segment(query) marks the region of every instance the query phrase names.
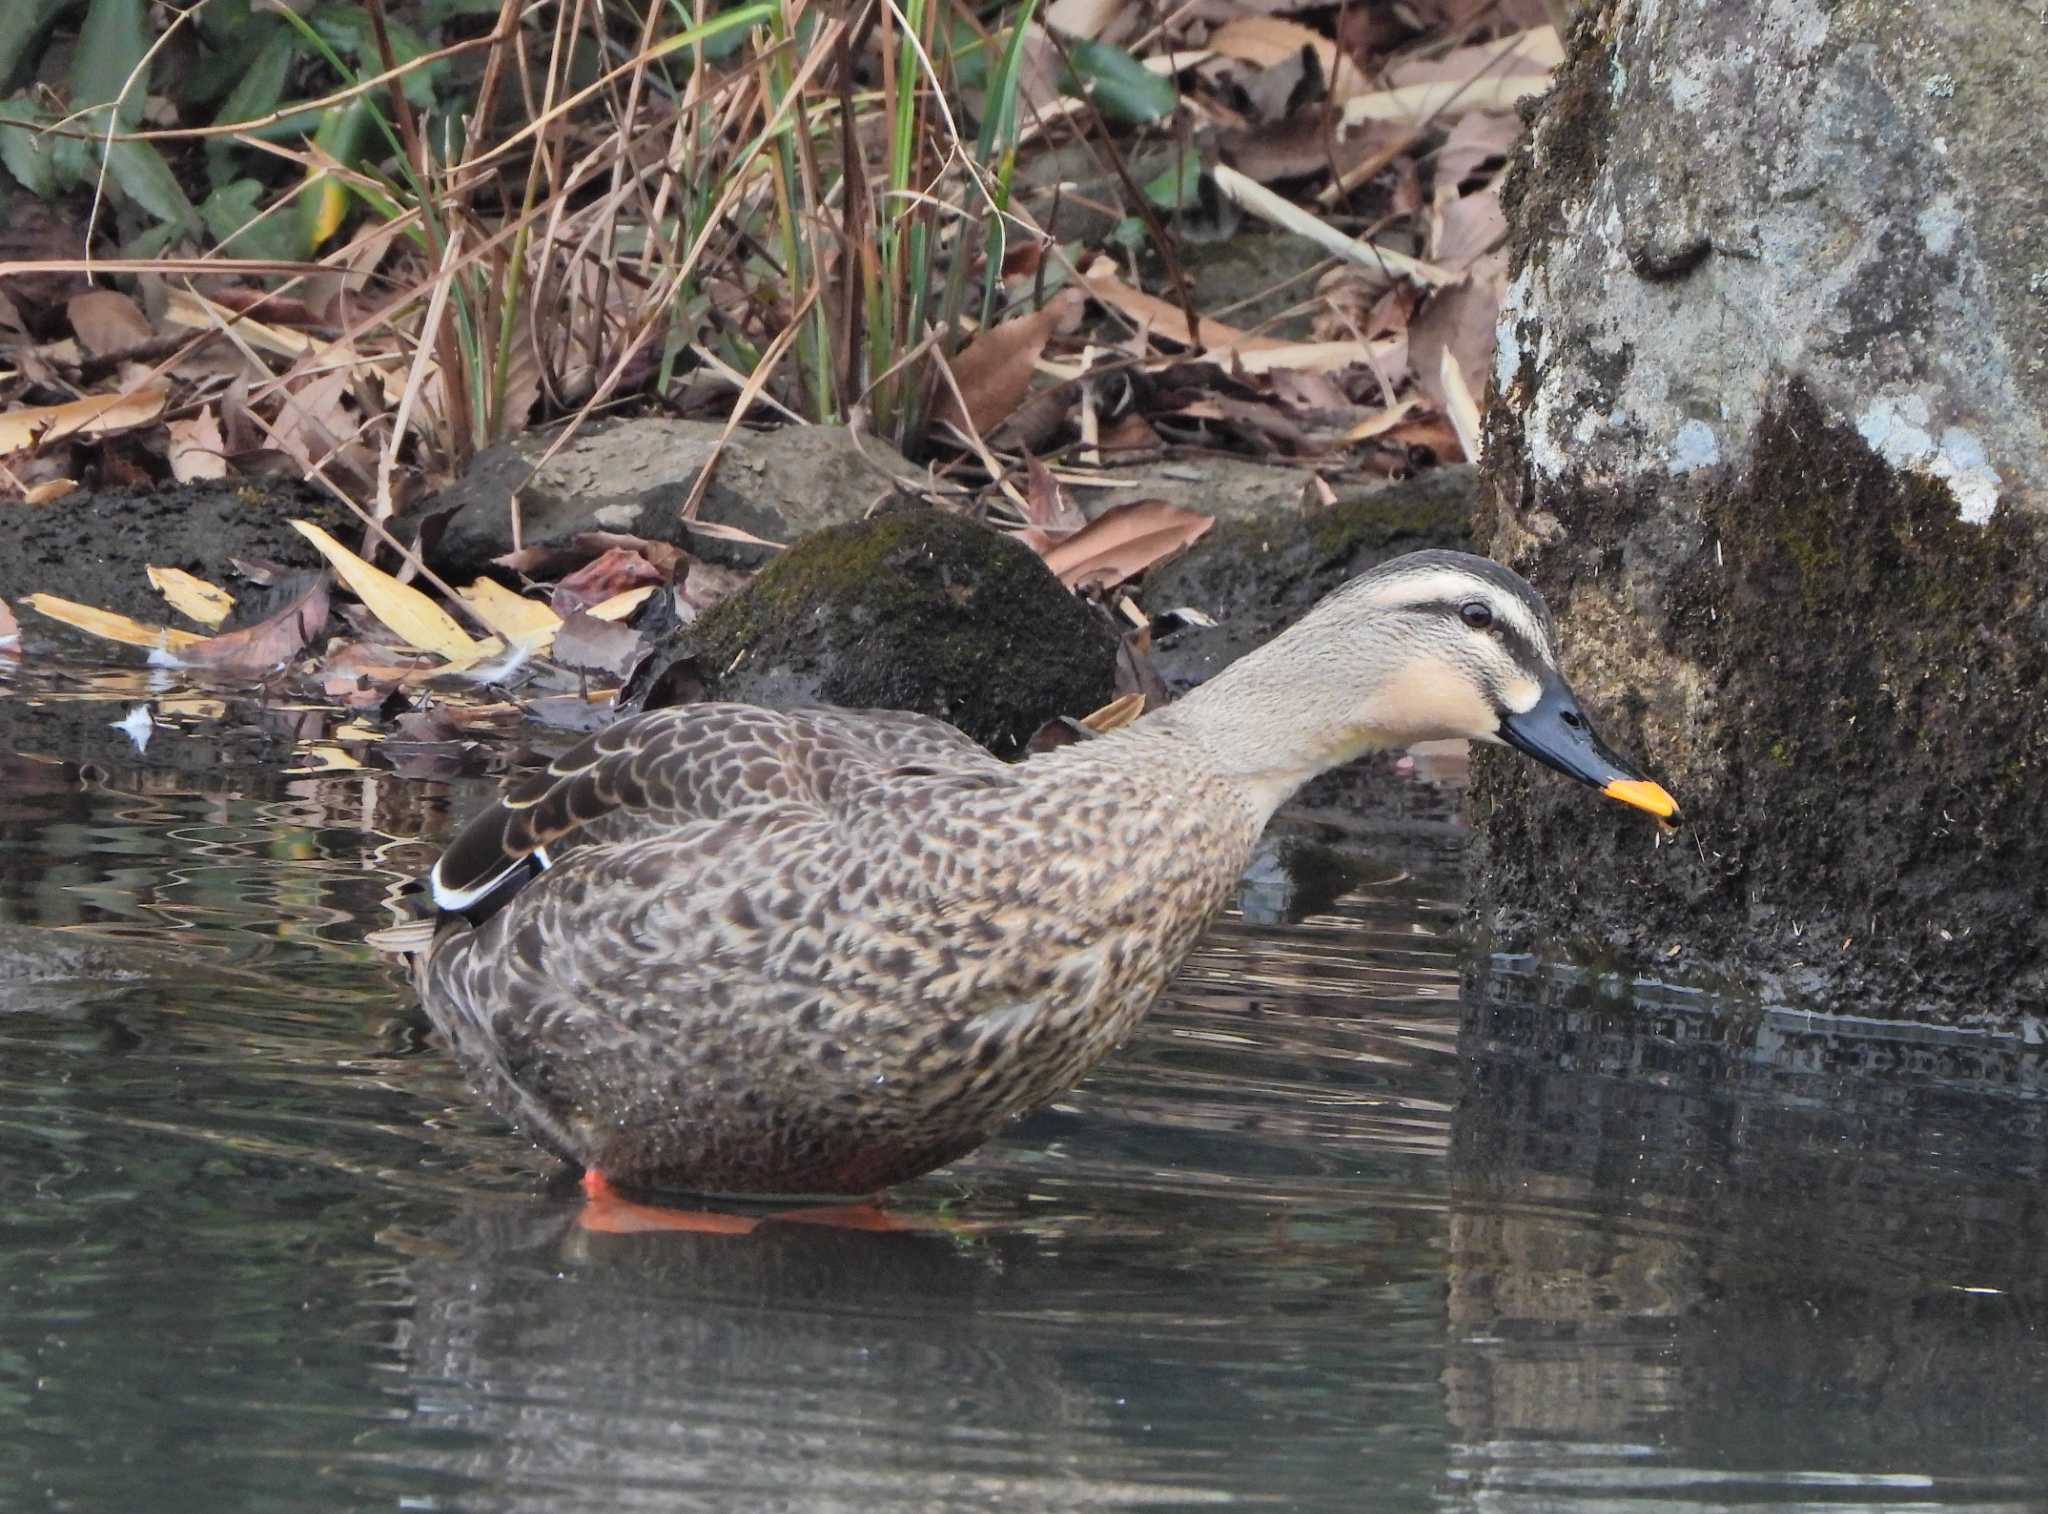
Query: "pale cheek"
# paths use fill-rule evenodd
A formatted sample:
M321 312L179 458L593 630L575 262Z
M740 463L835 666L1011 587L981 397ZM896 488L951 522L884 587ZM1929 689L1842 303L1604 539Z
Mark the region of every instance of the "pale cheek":
M1459 737L1486 738L1496 731L1499 720L1489 701L1470 678L1437 659L1412 664L1386 691L1377 711L1379 722L1390 737L1401 742Z
M1503 701L1510 712L1516 714L1524 714L1535 707L1541 697L1543 687L1536 679L1518 676L1506 682L1502 690Z

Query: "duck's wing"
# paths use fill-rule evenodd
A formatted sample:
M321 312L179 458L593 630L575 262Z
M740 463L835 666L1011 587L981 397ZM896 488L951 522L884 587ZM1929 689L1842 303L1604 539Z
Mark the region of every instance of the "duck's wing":
M651 711L616 722L586 739L540 772L515 783L455 837L428 877L434 907L479 921L507 901L519 887L578 847L660 834L694 822L776 807L829 808L835 791L850 780L869 779L892 770L1000 771L1003 764L958 731L932 719L902 712L819 709L779 712L740 704L702 704Z

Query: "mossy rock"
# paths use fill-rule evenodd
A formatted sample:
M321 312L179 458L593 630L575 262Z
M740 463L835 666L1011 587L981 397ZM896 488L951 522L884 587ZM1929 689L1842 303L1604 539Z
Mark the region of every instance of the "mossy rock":
M1288 507L1217 523L1184 554L1147 574L1144 601L1154 614L1186 605L1218 621L1214 627L1175 631L1155 648L1155 664L1176 694L1198 684L1284 628L1341 583L1397 555L1430 548L1468 549L1476 478L1470 467L1450 467L1339 499L1325 507Z
M1042 723L1058 715L1084 715L1111 699L1119 635L1106 613L1069 593L1029 547L967 518L919 506L820 531L801 540L756 577L748 588L676 635L656 666L692 657L711 697L781 707L819 704L912 710L948 721L1001 755L1015 756Z

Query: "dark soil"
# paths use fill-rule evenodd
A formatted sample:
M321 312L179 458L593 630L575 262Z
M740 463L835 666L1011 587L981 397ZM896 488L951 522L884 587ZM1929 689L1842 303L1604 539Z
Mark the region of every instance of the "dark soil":
M147 565L178 567L236 590L230 558L264 558L295 568L318 568L322 559L288 523L293 517L308 519L346 541L357 541L362 529L352 514L324 493L296 485L249 482L234 485L188 485L74 494L45 507L18 505L0 509L0 598L17 608L25 635L72 635L19 604L26 595L40 591L158 623L173 619L162 597L147 581Z

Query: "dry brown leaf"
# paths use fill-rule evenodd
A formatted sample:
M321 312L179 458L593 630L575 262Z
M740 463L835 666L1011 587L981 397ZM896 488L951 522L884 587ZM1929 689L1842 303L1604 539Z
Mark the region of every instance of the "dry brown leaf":
M78 489L78 481L67 477L47 479L24 490L23 504L40 506L55 502Z
M642 640L638 632L628 627L600 619L587 612L578 612L566 617L554 643L552 659L565 666L624 678L638 664L643 653Z
M306 573L303 589L279 610L252 624L213 637L178 654L179 662L226 673L257 675L270 672L297 657L326 628L331 594L326 573Z
M1228 21L1211 35L1207 44L1211 52L1269 69L1298 57L1305 49L1315 56L1330 98L1340 102L1369 88L1365 79L1351 60L1341 55L1334 40L1302 24L1267 15L1246 15Z
M72 329L84 351L94 357L124 351L154 339L155 332L140 306L130 296L111 290L92 290L73 297L67 304L66 313Z
M69 437L95 437L148 424L162 414L170 386L158 381L125 393L93 396L61 404L18 408L0 414L0 454Z
M965 416L976 433L985 434L1010 416L1029 392L1034 366L1054 333L1073 330L1084 310L1086 297L1079 289L1063 288L1037 310L981 331L949 364L958 392L957 399L950 388L942 391L933 419L962 427L961 401L965 402Z
M1419 408L1419 402L1411 398L1386 408L1356 425L1346 432L1343 439L1346 443L1355 443L1375 438L1387 432L1404 421Z
M1156 499L1115 505L1080 530L1046 548L1041 554L1049 567L1070 589L1082 586L1112 587L1199 538L1213 523L1214 518Z
M1079 529L1086 524L1086 515L1068 499L1058 480L1048 468L1036 458L1026 454L1027 481L1024 496L1027 524L1044 531L1062 535Z
M550 606L557 615L563 617L613 598L631 589L665 583L669 576L633 548L615 546L557 582L550 597Z
M1460 116L1436 156L1436 185L1455 189L1489 162L1506 157L1519 139L1521 128L1520 118L1515 114L1474 112Z
M130 617L47 594L38 593L27 596L26 602L41 614L95 636L128 645L182 654L205 641L209 638L175 628L141 622Z
M1472 111L1510 112L1526 99L1548 90L1552 71L1563 59L1555 27L1544 26L1477 45L1455 49L1438 57L1404 62L1388 71L1393 87L1356 94L1343 103L1342 120L1348 128L1368 120L1422 122Z
M401 582L357 556L311 522L293 519L291 525L315 547L383 625L410 646L435 653L451 661L471 661L488 654L488 647L470 638L452 617L416 588Z
M224 479L228 470L220 422L215 407L208 405L194 415L169 421L167 427L170 439L169 460L173 476L180 482Z
M1475 262L1468 277L1454 288L1436 291L1409 325L1411 363L1417 386L1441 411L1449 407L1441 382L1441 354L1448 349L1455 357L1462 372L1482 387L1492 368L1499 311L1507 283L1505 254L1494 252Z
M182 569L155 565L146 565L147 578L174 610L208 627L218 627L234 608L234 598L228 591Z
M1448 192L1440 195L1430 218L1430 243L1434 260L1443 266L1462 271L1504 242L1508 230L1497 193L1489 188L1461 198Z
M1091 295L1123 313L1135 323L1178 344L1217 353L1232 351L1247 353L1288 344L1273 339L1256 336L1219 321L1200 317L1192 333L1179 306L1131 287L1118 278L1114 263L1106 257L1099 257L1078 275Z

